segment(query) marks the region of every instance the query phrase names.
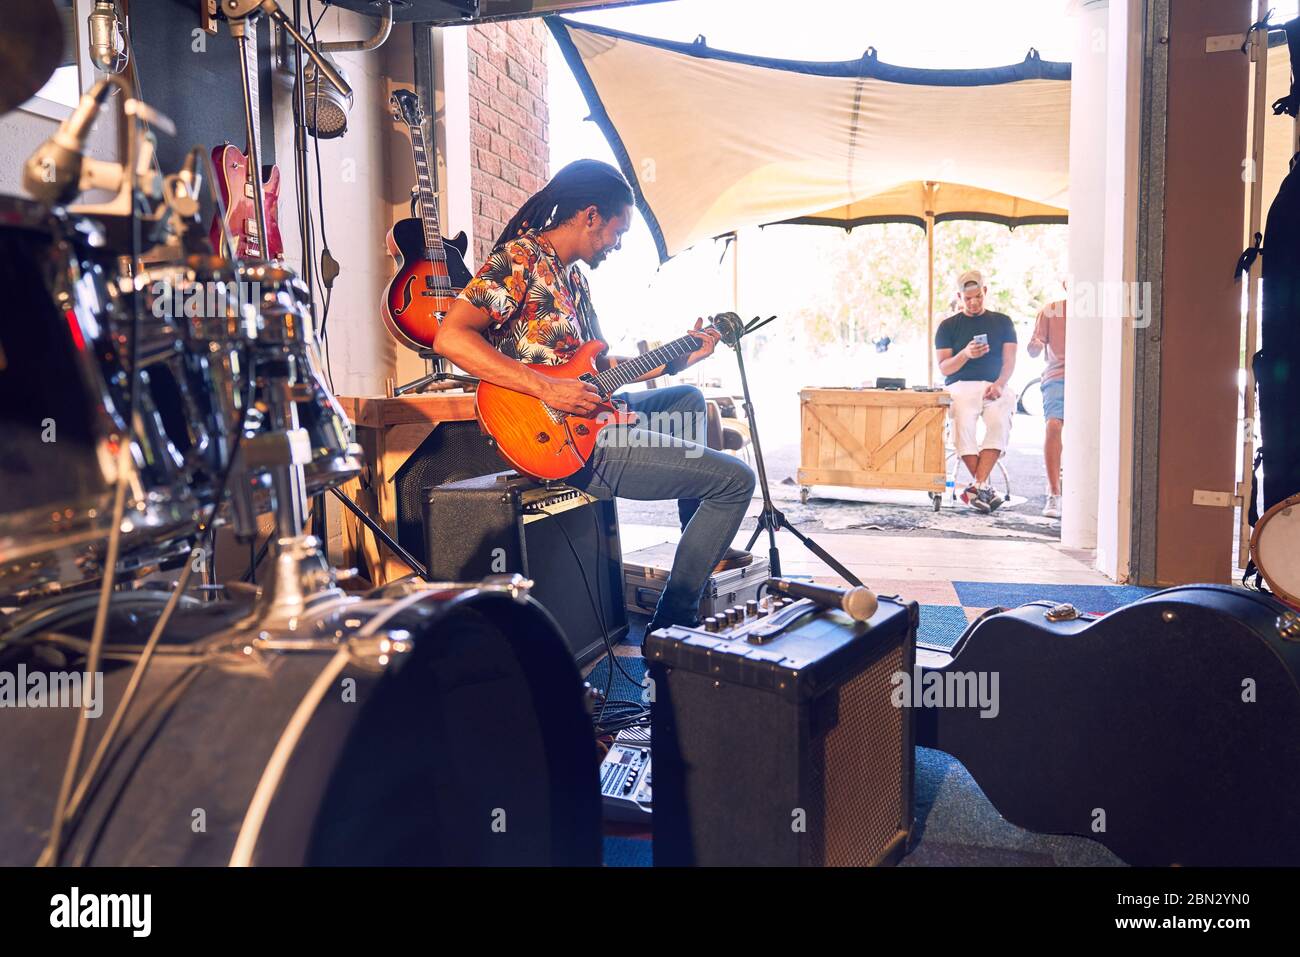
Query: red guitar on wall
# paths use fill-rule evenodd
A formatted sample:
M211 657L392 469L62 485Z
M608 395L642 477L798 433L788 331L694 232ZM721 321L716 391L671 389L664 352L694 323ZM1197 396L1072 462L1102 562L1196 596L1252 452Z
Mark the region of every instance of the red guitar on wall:
M417 205L419 217L400 220L386 235L387 246L398 267L398 271L386 288L382 303L383 319L390 332L400 341L417 351L432 348L443 318L455 299L472 278L464 260L468 241L463 231L449 241L441 237L432 159L426 154L422 133L423 112L417 94L410 90L398 89L390 97L395 118L409 127L417 176Z
M256 191L252 176L262 154L260 143L260 98L258 86L257 43L254 22L247 23L247 36L240 54L248 58L254 142L248 145L247 155L229 142L213 149L211 157L222 199L226 224L237 247L233 254L238 258L277 260L283 256L283 246L277 220L278 197L280 178L279 168L273 165L263 179L264 208L267 235L265 245L258 233L256 210ZM223 232L219 220L215 216L210 231L210 239L215 251L223 248Z

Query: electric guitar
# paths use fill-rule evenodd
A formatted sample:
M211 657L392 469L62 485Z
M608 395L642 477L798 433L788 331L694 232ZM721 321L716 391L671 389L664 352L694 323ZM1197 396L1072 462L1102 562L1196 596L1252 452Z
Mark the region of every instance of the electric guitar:
M432 348L442 321L455 298L473 278L464 262L468 241L463 231L450 240L442 239L433 177L436 173L431 159L426 153L422 132L423 111L416 92L399 88L391 96L394 118L409 127L417 177L417 208L420 216L401 220L386 234L387 247L397 266L397 272L386 287L382 302L382 315L387 328L400 341L416 351Z
M702 340L689 334L635 358L621 362L604 371L597 371L595 360L608 349L605 343L593 339L582 344L569 361L558 365L535 364L528 367L553 378L586 380L596 386L604 400L589 417L554 410L538 398L481 380L476 390L476 413L481 427L496 441L499 453L518 471L543 480L559 480L574 474L587 462L595 448L600 431L612 425L631 425L637 416L611 402L614 391L659 367L697 350ZM711 317L711 327L720 333L724 342L733 343L745 332L742 322L733 312Z
M261 174L260 165L260 95L258 85L257 41L254 21L249 21L246 26L247 34L242 43L241 55L247 58L253 123L253 141L248 144L247 154L227 142L213 149L211 157L222 199L226 224L236 246L235 258L277 260L284 255L277 217L280 174L278 167L272 165L263 179L264 208L267 234L265 244L258 232L256 209L256 190L253 177ZM223 249L223 233L220 222L215 216L210 231L210 240L215 250Z

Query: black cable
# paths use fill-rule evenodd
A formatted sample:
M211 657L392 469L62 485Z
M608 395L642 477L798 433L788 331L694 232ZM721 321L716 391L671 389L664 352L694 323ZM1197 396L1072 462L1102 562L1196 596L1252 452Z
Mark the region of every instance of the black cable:
M332 297L332 281L327 286L320 269L313 274L318 277L323 293L324 304L320 321L319 334L323 347L326 379L331 392L335 391L328 333L328 321ZM313 137L313 150L317 179L318 214L320 223L320 237L324 255L328 254L330 247L326 230L323 183L323 175L321 162L319 137ZM319 14L313 17L314 0L308 0L308 15L311 25L309 40L315 42L318 25L326 12L323 7ZM319 71L315 71L314 83L318 91L322 79Z
M602 605L592 591L585 566L567 530L557 518L557 524L578 566L586 593L599 622L606 651L604 658L612 663L609 675L609 681L603 694L600 712L593 718L593 722L598 728L603 727L606 711L610 701L609 697L614 685L614 677L613 666L635 687L643 686L627 672L619 661L609 637L609 632ZM597 557L599 562L601 558L601 543L603 536L598 507L598 499L591 506L597 534ZM599 659L590 673L600 664ZM600 587L600 577L597 581L598 592Z

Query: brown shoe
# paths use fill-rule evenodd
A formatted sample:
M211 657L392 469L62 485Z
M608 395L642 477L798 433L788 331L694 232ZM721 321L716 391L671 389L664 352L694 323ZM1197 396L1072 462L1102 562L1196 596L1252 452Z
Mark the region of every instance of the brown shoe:
M753 554L733 547L729 547L721 559L714 567L714 573L745 567L751 565L753 561Z

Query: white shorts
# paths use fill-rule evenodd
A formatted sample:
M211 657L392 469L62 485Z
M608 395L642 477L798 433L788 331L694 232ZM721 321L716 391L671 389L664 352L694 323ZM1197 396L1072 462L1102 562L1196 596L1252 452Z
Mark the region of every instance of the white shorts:
M974 455L983 450L1005 451L1008 445L1012 419L1015 409L1015 395L1005 386L998 400L984 400L984 392L991 383L986 381L958 381L945 386L952 398L950 409L956 453L961 456ZM983 443L977 442L977 421L982 418L985 425Z

